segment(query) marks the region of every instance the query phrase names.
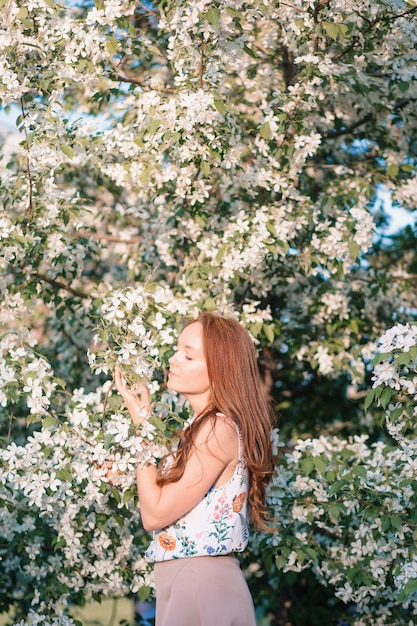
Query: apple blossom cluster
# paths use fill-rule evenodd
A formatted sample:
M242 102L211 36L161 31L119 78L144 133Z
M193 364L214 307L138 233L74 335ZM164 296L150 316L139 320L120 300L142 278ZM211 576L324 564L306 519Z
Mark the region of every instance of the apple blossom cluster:
M324 584L334 587L336 597L354 608L354 625L387 625L409 623L397 619L398 605L413 615L417 609L415 562L415 518L411 512L415 510L416 496L413 486L417 461L417 446L414 440L407 449L388 447L381 442L369 445L367 435L348 438L324 437L297 441L292 450L284 454L270 489L269 501L272 513L279 521L280 530L270 538L260 535L252 538L254 554L270 552L279 568L286 572L300 572L310 567ZM394 474L396 487L390 479Z
M164 320L160 312L156 310L154 323L149 322L151 301L142 286L119 291L105 299L99 313L100 317L99 332L95 339L96 348L89 349L89 362L92 369L98 373L113 373L116 363L120 364L124 372L129 378L133 375L134 379L128 381L133 384L144 380L148 382L152 380L154 369L160 365L158 348L154 337L151 332L152 326L164 326ZM168 347L174 343L175 335L165 330L163 337Z
M367 404L373 401L378 402L385 411L386 421L386 426L390 435L404 445L409 446L407 438L416 433L415 425L417 414L417 328L415 324L405 323L407 324L398 324L387 330L378 342L378 352L374 360L374 368L372 376L373 383L367 399Z
M24 399L31 415L39 417L48 415L50 400L57 387L50 364L40 356L36 355L35 350L37 342L35 336L24 329L18 331L6 333L0 338L0 407L6 407L10 403L15 404Z
M398 606L414 615L417 610L416 540L415 519L416 495L414 487L417 464L417 444L415 438L415 396L417 341L416 326L407 323L394 325L379 338L373 378L374 384L367 398L367 407L373 400L386 408L387 431L400 445L391 447L381 441L370 445L366 434L347 439L321 436L297 441L291 451L284 454L270 488L269 501L273 516L280 520L280 530L271 539L259 535L254 541L260 553L269 550L275 557L277 566L284 571L300 572L311 567L319 579L335 588L335 596L355 607L355 626L407 623L398 620ZM405 435L404 412L411 409L413 422ZM390 389L389 397L383 397L384 389ZM395 485L390 479L395 475Z
M140 512L136 496L135 469L139 463L153 462L168 452L163 438L151 419L136 431L128 417L119 412L106 410L103 394L108 391L105 386L102 391L86 394L83 389L75 390L68 400L65 419L50 417L43 421L43 428L30 436L24 445L11 444L0 453L0 497L8 506L1 508L0 525L3 592L9 594L9 602L18 601L34 591L31 603L33 618L29 623L36 623L35 613L55 615L59 606L69 606L81 592L86 599L98 595L124 595L152 588L152 577L144 557L146 542L140 523ZM15 551L23 544L18 562Z

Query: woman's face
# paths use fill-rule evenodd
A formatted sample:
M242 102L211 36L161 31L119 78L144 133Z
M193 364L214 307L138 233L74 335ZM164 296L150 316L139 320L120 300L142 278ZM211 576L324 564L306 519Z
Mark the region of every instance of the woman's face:
M186 327L181 333L178 339L177 349L174 355L169 359L170 367L168 378L167 386L170 390L175 391L185 396L193 407L197 402L203 409L207 404L210 396L209 385L209 380L206 361L203 348L203 330L200 322L194 322Z

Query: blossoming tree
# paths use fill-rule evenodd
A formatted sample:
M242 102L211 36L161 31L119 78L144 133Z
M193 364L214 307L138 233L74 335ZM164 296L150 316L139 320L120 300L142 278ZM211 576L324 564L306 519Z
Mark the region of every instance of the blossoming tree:
M417 6L415 0L158 0L152 3L116 0L60 4L52 0L0 0L0 107L17 112L18 142L5 138L0 165L1 352L0 421L3 437L0 458L0 609L11 612L13 623L71 625L67 607L90 598L135 593L145 599L152 590L152 574L143 556L147 539L141 527L132 469L136 463L156 460L164 451L167 437L188 415L188 408L164 387L164 370L183 319L208 307L236 317L248 328L257 344L266 385L280 417L282 455L269 498L280 528L274 535L255 535L247 558L260 619L280 611L258 585L267 576L281 598L288 586L287 572L308 572L340 602L335 609L353 624L409 624L417 610L415 443L416 380L415 235L411 229L389 241L381 233L385 206L373 211L384 190L394 204L415 210L417 118ZM134 433L111 381L115 362L119 360L132 385L144 378L151 383L155 415L141 433ZM116 481L108 481L109 467L119 475Z

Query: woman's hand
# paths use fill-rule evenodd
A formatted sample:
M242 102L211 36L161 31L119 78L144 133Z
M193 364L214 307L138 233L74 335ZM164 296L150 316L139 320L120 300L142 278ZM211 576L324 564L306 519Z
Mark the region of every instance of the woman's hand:
M146 384L142 382L139 386L139 396L135 388L127 386L120 367L117 363L115 370L115 375L114 377L116 388L123 398L126 405L129 410L132 420L135 425L139 425L144 421L148 419L151 414L150 393Z

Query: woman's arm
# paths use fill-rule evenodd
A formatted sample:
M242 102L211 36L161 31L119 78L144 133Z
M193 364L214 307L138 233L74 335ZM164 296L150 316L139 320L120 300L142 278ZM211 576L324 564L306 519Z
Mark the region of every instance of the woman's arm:
M146 530L155 530L163 528L178 520L195 506L225 471L230 465L230 476L233 472L238 458L238 437L235 427L222 417L215 422L214 426L209 422L204 425L197 435L195 444L186 464L184 474L177 482L166 483L159 487L156 482L158 470L153 465L136 469L138 491L141 514L143 525Z
M163 528L180 518L195 506L230 465L230 476L233 472L238 458L238 437L235 425L223 417L218 417L214 423L208 421L199 431L183 475L177 482L157 485L158 469L152 464L136 470L138 494L143 526L147 530L155 530ZM116 368L115 379L116 387L123 398L135 424L139 425L151 412L149 391L146 385L142 385L139 396L125 384L120 368Z

